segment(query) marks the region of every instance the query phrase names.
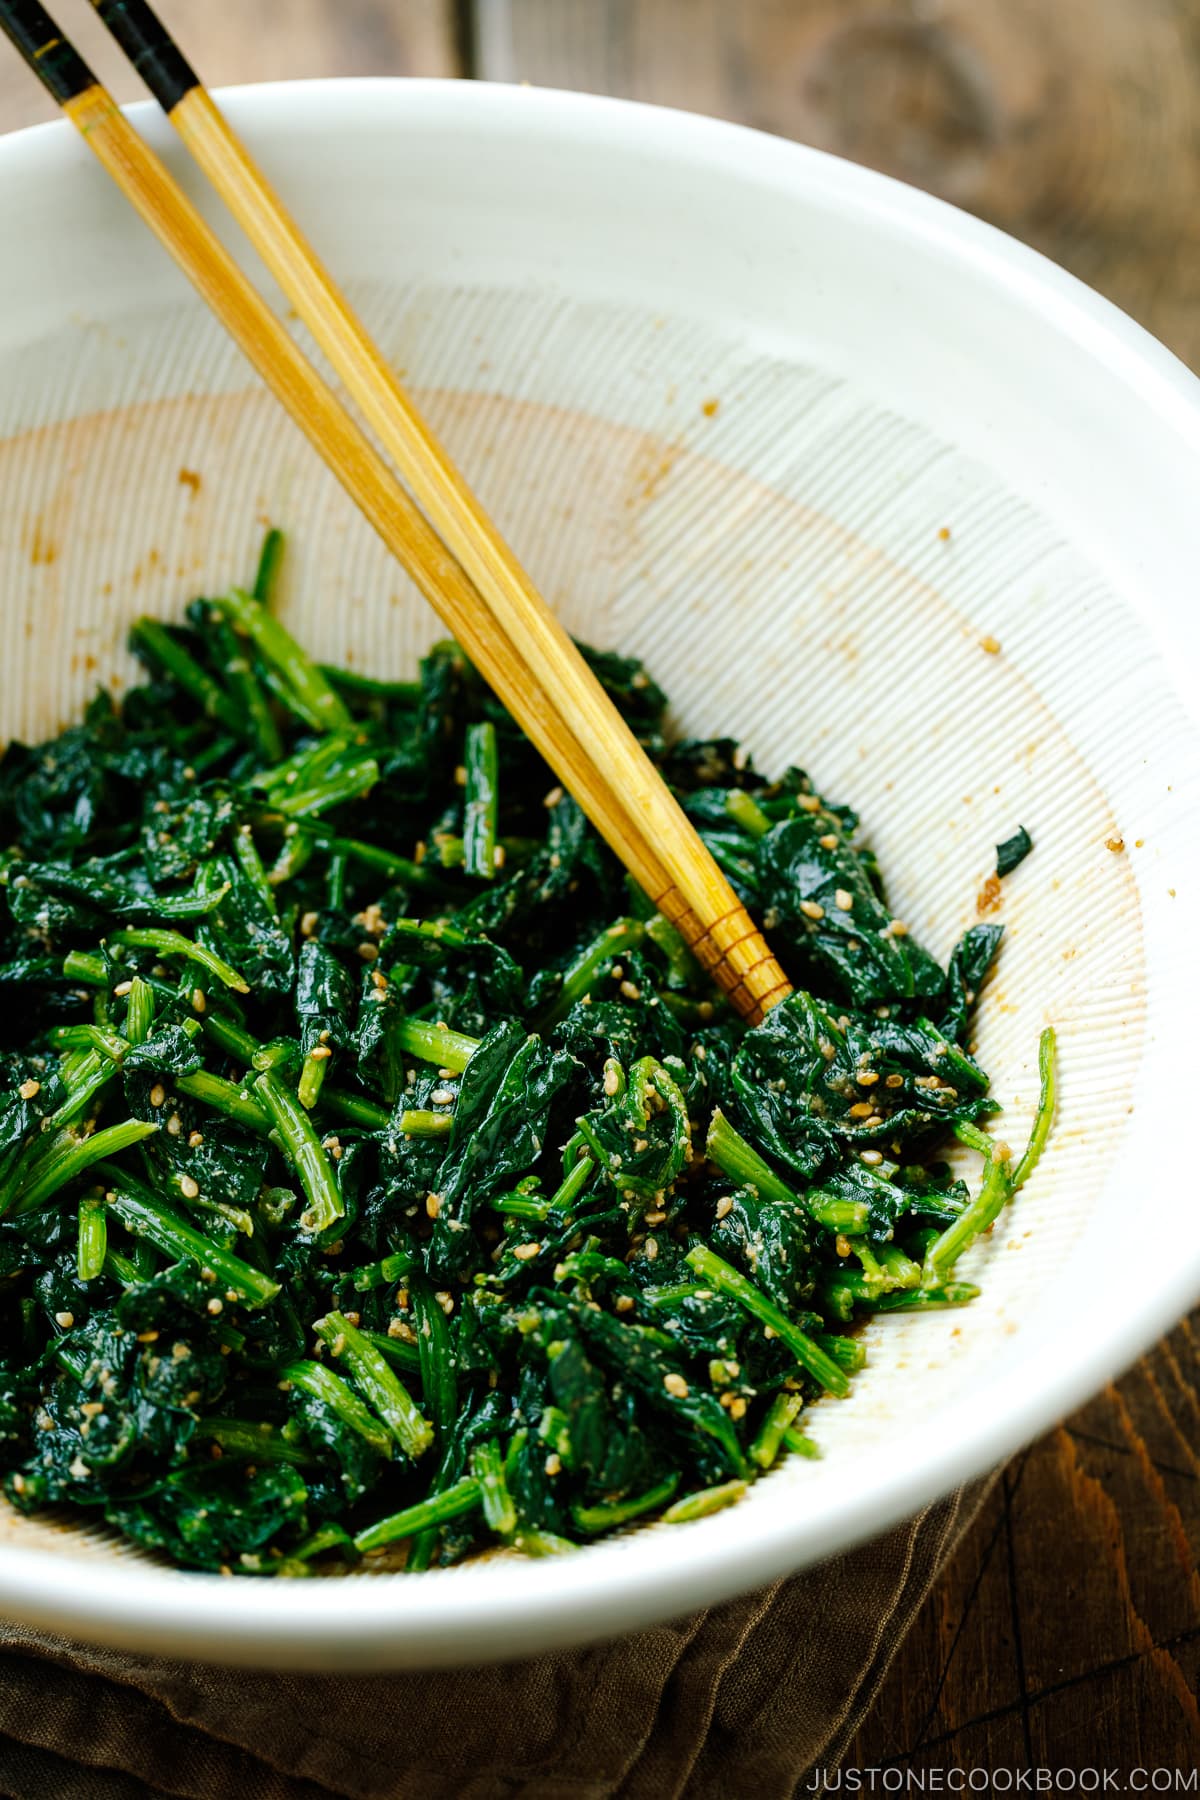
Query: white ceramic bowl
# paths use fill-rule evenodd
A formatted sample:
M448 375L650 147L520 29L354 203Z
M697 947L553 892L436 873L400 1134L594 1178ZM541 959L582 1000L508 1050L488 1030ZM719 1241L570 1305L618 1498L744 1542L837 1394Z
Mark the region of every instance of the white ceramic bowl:
M705 119L568 94L372 80L231 93L227 106L572 628L645 654L690 729L741 733L767 765L802 760L829 794L857 802L891 877L894 905L939 953L970 920L997 841L1024 822L1037 852L1005 886L1010 937L983 1011L979 1046L1017 1138L1029 1120L1038 1029L1050 1019L1061 1034L1061 1120L1038 1175L966 1268L985 1290L969 1311L878 1322L853 1397L810 1414L825 1460L781 1466L735 1512L533 1563L501 1556L447 1572L287 1584L180 1574L62 1525L5 1515L0 1525L0 1613L141 1650L328 1668L451 1663L522 1654L622 1631L717 1600L862 1540L1006 1456L1126 1365L1200 1295L1188 1094L1200 990L1196 938L1200 513L1200 385L1116 310L1034 254L944 204L825 155ZM193 592L246 577L267 516L292 533L286 612L316 650L386 672L407 669L436 624L65 124L0 141L0 733L45 734L75 715L98 678L128 678L122 634L135 610L174 613ZM189 162L152 108L137 119L196 193Z

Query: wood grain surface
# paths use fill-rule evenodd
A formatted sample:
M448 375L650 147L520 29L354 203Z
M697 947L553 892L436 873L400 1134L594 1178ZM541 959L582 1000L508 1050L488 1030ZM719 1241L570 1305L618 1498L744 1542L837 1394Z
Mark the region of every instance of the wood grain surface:
M496 14L510 18L507 78L617 94L714 114L796 139L878 168L968 208L1046 253L1125 308L1194 365L1200 365L1200 12L1189 0L839 0L478 0L479 17L494 20L475 40L482 49L497 42Z
M1002 226L1092 283L1200 369L1200 10L1186 0L690 0L267 0L160 0L160 8L211 83L350 73L471 74L620 94L713 113L822 146L914 182ZM1200 1757L1200 1313L1117 1383L1006 1468L982 1517L927 1603L858 1735L850 1763L926 1772L1088 1768L1135 1769L1193 1770ZM55 0L63 23L123 98L137 88L81 4ZM0 55L0 129L12 129L52 114L15 59Z

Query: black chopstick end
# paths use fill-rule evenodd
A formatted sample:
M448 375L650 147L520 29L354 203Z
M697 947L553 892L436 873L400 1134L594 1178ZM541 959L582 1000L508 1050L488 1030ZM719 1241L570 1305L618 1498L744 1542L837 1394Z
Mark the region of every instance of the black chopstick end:
M198 77L176 44L170 33L145 0L92 0L96 12L118 42L160 105L169 113L187 94L200 85Z
M43 7L25 0L0 0L0 26L59 105L64 105L95 85L95 78L86 63L66 38L61 35L53 20Z

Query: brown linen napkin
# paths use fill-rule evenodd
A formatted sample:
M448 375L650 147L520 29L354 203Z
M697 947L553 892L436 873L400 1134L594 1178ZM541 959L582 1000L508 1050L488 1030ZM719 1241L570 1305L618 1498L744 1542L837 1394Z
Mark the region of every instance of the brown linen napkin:
M232 1671L83 1646L14 1626L0 1626L0 1792L17 1800L303 1800L677 1800L786 1800L814 1767L835 1769L932 1582L977 1515L991 1480L964 1489L865 1547L766 1589L692 1618L599 1647L514 1664L453 1672L348 1678Z

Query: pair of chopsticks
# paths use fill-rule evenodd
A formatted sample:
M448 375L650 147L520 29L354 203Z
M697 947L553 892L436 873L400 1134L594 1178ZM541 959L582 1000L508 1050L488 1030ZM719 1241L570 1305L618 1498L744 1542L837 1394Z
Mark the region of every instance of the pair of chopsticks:
M398 479L201 216L44 9L25 0L0 0L0 25L115 181L199 292L626 867L743 1015L755 1022L791 988L742 904L634 736L400 385L345 299L162 23L143 0L91 0L95 10L135 66L328 359L403 480Z

